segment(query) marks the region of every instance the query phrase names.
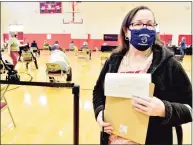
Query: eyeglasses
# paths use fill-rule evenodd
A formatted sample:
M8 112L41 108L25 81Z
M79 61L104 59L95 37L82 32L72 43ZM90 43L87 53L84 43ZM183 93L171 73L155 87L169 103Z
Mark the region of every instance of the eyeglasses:
M144 23L139 22L135 22L130 24L132 27L132 28L136 29L140 29L144 27L146 24L146 28L150 30L154 30L156 28L157 24L151 23L144 24Z

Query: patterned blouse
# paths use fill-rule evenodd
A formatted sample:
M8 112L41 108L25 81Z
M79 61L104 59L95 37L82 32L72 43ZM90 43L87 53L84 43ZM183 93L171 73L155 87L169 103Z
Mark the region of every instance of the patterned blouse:
M147 73L147 71L149 68L152 62L153 57L153 53L151 53L146 59L148 60L148 64L144 66L144 69L135 71L131 70L130 70L128 66L129 66L128 59L129 61L128 56L129 55L125 55L121 62L120 66L119 67L118 73ZM109 145L116 144L123 144L127 145L126 144L138 145L140 144L131 141L127 139L125 139L121 137L111 134L109 137Z

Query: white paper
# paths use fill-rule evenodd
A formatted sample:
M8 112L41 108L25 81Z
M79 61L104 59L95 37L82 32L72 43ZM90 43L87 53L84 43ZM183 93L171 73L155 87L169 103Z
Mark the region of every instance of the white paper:
M47 38L48 40L51 39L51 34L47 34Z
M120 124L120 133L127 134L128 126L127 126Z
M131 98L133 95L143 97L143 96L145 97L149 96L149 85L151 82L151 74L135 74L111 73L107 73L105 79L104 88L105 96L120 97L127 98Z

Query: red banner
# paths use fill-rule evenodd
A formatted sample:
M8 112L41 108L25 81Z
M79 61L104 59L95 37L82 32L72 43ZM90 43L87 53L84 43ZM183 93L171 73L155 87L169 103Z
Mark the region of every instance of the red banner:
M179 35L178 40L178 45L180 45L180 41L181 43L183 36L185 39L187 47L188 46L192 44L192 35Z
M163 42L164 41L165 44L167 45L171 43L172 43L172 34L160 34L160 38Z
M50 1L46 1L48 2L40 2L40 14L47 14L58 13L62 13L62 2Z

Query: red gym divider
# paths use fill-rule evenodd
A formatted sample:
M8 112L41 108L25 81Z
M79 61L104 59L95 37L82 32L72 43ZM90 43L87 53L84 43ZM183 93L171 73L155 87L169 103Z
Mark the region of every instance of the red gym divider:
M192 35L182 35L184 34L178 36L178 45L180 45L180 43L183 37L185 38L186 44L188 46L192 44Z

